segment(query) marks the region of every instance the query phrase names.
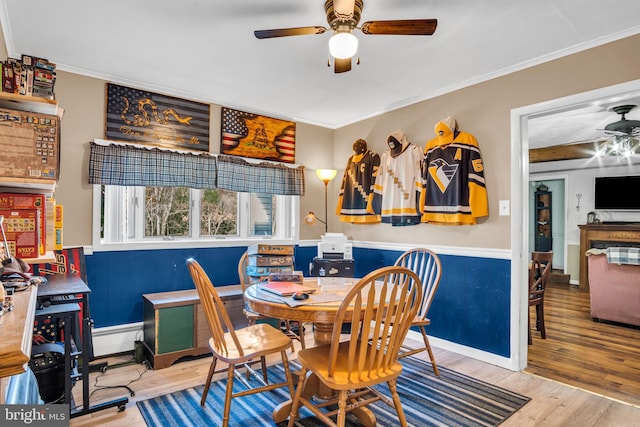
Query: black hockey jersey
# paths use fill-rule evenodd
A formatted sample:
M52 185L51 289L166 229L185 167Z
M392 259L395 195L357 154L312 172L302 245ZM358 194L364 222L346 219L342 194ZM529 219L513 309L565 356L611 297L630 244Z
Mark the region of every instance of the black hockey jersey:
M452 138L435 138L426 143L422 175L423 179L423 187L421 192L420 207L422 214L421 222L451 225L462 225L475 224L478 217L488 216L488 203L484 175L484 169L480 152L475 136L465 132L459 132L452 141L448 142Z
M380 155L368 149L365 153L352 155L349 159L343 177L337 205L336 212L341 222L368 224L380 222L380 212L374 212L370 202L373 195L373 188L380 163Z

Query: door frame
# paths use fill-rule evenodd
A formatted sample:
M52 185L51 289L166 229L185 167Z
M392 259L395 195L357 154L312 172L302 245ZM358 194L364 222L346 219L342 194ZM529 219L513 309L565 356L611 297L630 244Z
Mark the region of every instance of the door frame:
M511 307L510 319L512 327L510 344L512 368L521 371L527 366L528 348L528 300L528 293L522 285L527 279L528 247L529 243L528 234L529 215L528 202L529 168L528 152L529 148L528 129L529 118L552 114L557 111L582 107L602 99L617 96L625 97L631 92L640 93L640 79L623 83L573 95L513 109L511 111L511 186L510 195L512 203L510 236L511 236Z

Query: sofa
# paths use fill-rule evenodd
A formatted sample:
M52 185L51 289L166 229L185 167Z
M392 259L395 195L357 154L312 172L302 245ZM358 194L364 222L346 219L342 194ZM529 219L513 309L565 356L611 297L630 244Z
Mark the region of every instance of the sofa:
M594 321L605 320L640 326L640 264L637 253L640 252L640 248L627 248L622 251L617 251L618 248L608 248L602 251L587 250L591 316ZM615 257L622 252L631 253L632 257Z

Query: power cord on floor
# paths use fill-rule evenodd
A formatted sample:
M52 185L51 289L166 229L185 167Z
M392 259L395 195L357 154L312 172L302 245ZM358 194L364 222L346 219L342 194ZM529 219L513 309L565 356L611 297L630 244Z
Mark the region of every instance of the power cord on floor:
M138 371L138 377L130 381L129 383L121 385L102 385L98 384L98 380L106 373L102 373L96 376L94 385L95 389L89 394L92 395L98 390L118 388L124 388L128 390L131 397L135 397L135 391L129 386L133 383L141 379L143 375L147 372L152 369L150 364L147 360L143 360L142 364L145 368L143 372ZM118 367L125 366L136 363L134 359L113 365L110 367Z

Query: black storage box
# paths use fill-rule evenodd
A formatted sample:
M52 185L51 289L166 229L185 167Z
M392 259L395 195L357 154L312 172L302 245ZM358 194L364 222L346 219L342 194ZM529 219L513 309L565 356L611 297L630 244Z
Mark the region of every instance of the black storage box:
M314 257L311 270L311 276L322 277L354 277L354 259L329 259Z

